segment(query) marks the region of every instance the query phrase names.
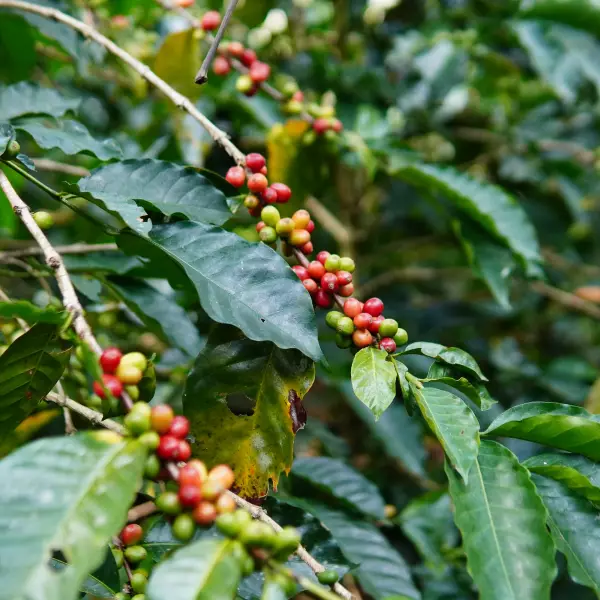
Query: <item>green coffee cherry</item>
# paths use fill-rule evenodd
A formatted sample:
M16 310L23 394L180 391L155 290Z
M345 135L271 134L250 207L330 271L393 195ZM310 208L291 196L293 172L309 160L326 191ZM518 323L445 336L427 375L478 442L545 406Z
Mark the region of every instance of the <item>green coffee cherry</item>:
M135 367L143 372L147 369L148 363L146 356L140 352L132 352L124 355L120 361L119 366L131 366ZM110 313L104 313L107 314L112 314Z
M255 565L254 560L250 555L247 555L244 559L241 566L242 568L242 573L244 576L248 576L252 574L253 573L255 569Z
M13 140L9 142L9 143L5 151L2 156L3 158L8 159L16 158L20 152L21 148L17 140Z
M302 113L304 107L302 102L295 100L290 100L284 104L284 111L291 115L296 115Z
M38 211L32 214L34 220L39 227L43 230L51 228L54 224L54 219L51 213L44 211Z
M275 554L277 559L283 560L285 559L298 548L301 540L301 534L293 527L286 526L282 530L279 534L278 532L275 547Z
M261 241L267 244L273 244L277 239L277 235L276 231L273 227L265 226L259 233L259 237Z
M154 431L148 431L144 433L139 437L139 442L145 447L150 450L156 450L160 442L160 437L158 433Z
M324 585L333 585L338 581L339 577L338 573L334 570L326 570L317 574L317 578L320 583Z
M132 434L138 436L150 431L151 425L150 414L144 414L144 412L136 409L137 404L135 404L131 411L124 417L124 425Z
M406 330L401 328L399 328L393 338L397 346L401 346L407 343L409 338L408 339L408 334Z
M103 405L103 401L97 394L91 394L86 401L86 405L90 408L98 411L104 414L108 414L104 409Z
M330 272L335 272L340 270L340 264L341 260L339 255L331 254L326 260L324 265L326 270Z
M271 227L275 227L281 218L280 214L278 210L275 206L269 205L263 208L261 212L261 218L263 222L267 225Z
M147 578L144 574L140 573L133 573L131 577L130 583L133 591L137 593L143 593L145 590L148 582Z
M328 326L334 329L336 329L338 323L340 319L344 317L344 314L338 311L331 311L327 313L325 320Z
M282 218L277 222L276 227L276 231L278 235L282 237L286 237L295 229L295 225L294 221L290 218Z
M147 553L146 549L142 546L137 545L127 547L124 552L126 560L132 564L136 564L141 562L147 558Z
M241 93L245 94L249 92L254 88L254 84L250 76L245 74L238 77L236 81L236 90Z
M241 532L243 525L236 516L236 512L232 513L226 513L218 516L215 522L217 528L227 537L234 538L238 536Z
M121 592L120 592L116 594L115 593L114 600L130 600L130 596Z
M398 331L398 324L396 320L392 319L384 319L381 323L379 327L378 333L383 337L394 337Z
M245 527L240 534L239 539L246 545L264 548L271 548L276 544L277 534L269 526L262 522L254 521Z
M173 535L179 540L183 542L187 542L193 537L195 530L195 523L191 515L184 513L177 516L172 526Z
M181 505L178 496L175 492L170 492L168 491L163 493L157 498L156 503L158 509L164 513L170 515L178 515L181 511Z
M294 80L287 80L281 89L281 92L284 96L289 97L293 96L299 89L297 82Z
M146 595L144 594L137 594L130 599L132 600L146 600Z
M347 335L348 336L353 334L355 327L352 319L346 316L342 316L338 321L336 327L337 332L343 335Z
M160 462L158 458L155 454L150 454L147 459L145 465L144 476L149 479L155 479L160 472L161 466Z
M140 393L139 389L137 385L129 385L124 388L126 392L130 397L133 402L135 402L139 399L140 395Z
M335 339L336 344L339 348L344 349L346 349L353 345L352 339L351 337L342 335L343 334L337 333Z
M287 597L293 597L296 592L296 583L292 578L285 575L281 573L276 573L273 578L274 582L281 588L283 589Z
M340 269L338 270L346 271L352 273L355 271L355 263L353 259L349 257L341 257L340 260Z

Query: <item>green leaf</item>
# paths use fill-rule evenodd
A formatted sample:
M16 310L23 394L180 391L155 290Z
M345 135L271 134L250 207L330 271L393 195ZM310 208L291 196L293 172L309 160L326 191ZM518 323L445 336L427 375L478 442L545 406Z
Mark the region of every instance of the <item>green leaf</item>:
M58 326L40 323L36 325L13 342L0 358L0 436L11 431L33 411L37 405L54 386L64 372L69 360L70 349L62 350L57 343Z
M595 461L600 461L600 416L590 414L583 408L556 403L544 402L532 402L516 406L506 411L495 419L483 435L506 436L530 441L567 451L583 455Z
M80 587L78 591L89 594L95 598L101 598L114 599L115 594L119 592L121 587L118 570L112 552L106 551L103 564L93 573L88 575ZM59 571L65 569L68 565L64 561L54 558L50 561L52 567Z
M269 577L267 576L265 580L261 596L261 600L287 600L288 597L286 592L275 578Z
M25 300L19 300L8 302L0 302L0 317L7 318L20 318L30 323L35 323L40 322L58 325L62 325L68 317L67 311L61 311L51 306L41 308Z
M425 563L434 573L440 575L447 569L447 562L443 552L454 547L458 541L458 532L454 524L450 497L446 491L437 491L428 493L411 501L395 520L400 526L405 534L414 544Z
M494 442L485 441L481 444L479 456L467 485L447 465L446 470L450 485L449 490L455 509L455 521L461 532L467 559L467 567L478 589L481 600L549 600L551 584L556 574L554 558L554 547L545 526L546 512L528 472L508 449Z
M484 382L489 380L483 374L474 358L467 352L458 348L444 346L440 344L428 342L415 342L407 346L399 355L410 354L417 354L429 357L448 365L471 376L473 376L480 381Z
M337 500L359 512L363 513L376 519L385 519L385 501L381 496L376 485L367 479L360 473L347 465L343 461L324 457L308 457L296 459L293 464L291 474L310 483Z
M52 88L45 88L33 83L20 82L13 85L0 88L0 114L2 119L8 120L31 114L44 114L59 118L67 112L77 110L82 99L64 96Z
M67 155L73 155L83 152L90 153L101 160L120 159L122 155L122 151L118 144L112 139L99 140L93 137L84 125L76 121L70 120L62 120L38 119L31 118L19 120L13 124L15 128L26 132L33 138L38 146L43 149L50 149L57 148Z
M2 155L6 150L10 142L15 139L16 135L14 129L10 124L6 123L0 123L0 155Z
M447 365L436 362L432 364L427 375L427 378L422 380L424 383L429 382L439 382L455 389L463 394L478 406L483 411L490 409L497 402L491 398L485 386L479 382L472 382L465 378L460 376L460 373L456 371Z
M600 465L582 456L558 453L546 453L531 457L523 463L530 471L558 481L569 488L574 492L581 495L591 502L600 506Z
M486 230L510 248L521 260L529 275L539 275L539 266L542 261L536 232L527 215L515 199L499 187L488 183L484 183L454 169L416 163L410 164L406 163L398 167L397 174L403 179L415 185L423 187L432 192L442 194L460 210L483 226Z
M6 598L39 598L42 590L44 600L76 600L78 591L88 575L102 564L109 540L116 534L126 521L127 511L134 499L144 466L146 451L136 442L124 442L110 431L66 437L44 438L28 445L0 461L0 479L3 483L0 499L0 578ZM69 566L58 573L49 565L53 552L60 552Z
M440 442L449 460L465 481L468 480L470 470L477 458L479 443L479 423L470 408L460 399L451 393L431 387L420 387L411 383L412 390L422 414L434 434Z
M213 320L238 327L252 340L273 342L281 348L296 348L315 361L321 360L322 355L318 340L314 312L311 300L304 287L282 257L264 244L247 242L235 234L213 227L191 222L179 222L153 228L149 236L154 245L162 250L181 265L196 288L203 308Z
M520 11L522 15L535 18L551 20L589 31L595 35L597 35L600 25L600 7L597 0L522 0L520 7Z
M210 539L203 539L179 550L155 567L150 578L146 594L149 600L226 600L235 598L238 583L241 578L241 569L238 561L231 553L233 542L228 540Z
M138 268L142 268L145 264L137 257L128 256L122 252L118 251L106 251L104 252L91 252L84 254L67 254L63 255L63 261L67 269L70 273L85 272L104 272L122 275Z
M547 519L554 542L557 548L567 559L569 573L575 582L593 589L597 596L600 596L600 535L598 527L598 509L591 504L584 498L559 481L533 474L532 478L547 510Z
M372 412L377 420L395 398L397 373L393 363L387 360L388 355L385 350L368 347L360 350L354 357L351 370L352 385L355 394Z
M124 301L131 310L141 318L151 331L166 339L174 346L182 350L191 356L196 356L201 346L201 341L197 328L183 308L177 303L175 298L159 291L142 280L124 279L112 279L108 281L109 287Z
M312 385L315 375L314 364L299 352L292 350L282 350L269 342L256 342L246 339L236 328L219 326L210 335L207 344L198 357L187 381L183 400L184 412L191 422L191 429L195 439L194 454L211 465L225 463L231 466L236 476L236 485L245 497L258 497L267 493L270 479L276 487L281 471L289 471L292 463L295 432L304 424L306 415L299 414L303 409L300 400ZM234 414L227 406L227 397L250 400L253 414Z
M142 160L127 160L110 164L94 170L89 176L78 181L76 188L82 193L102 203L109 211L118 214L134 231L147 232L150 228L150 223L140 224L139 219L146 214L143 207L153 208L169 216L180 214L192 220L208 224L223 225L231 216L224 194L205 177L192 168L154 159Z

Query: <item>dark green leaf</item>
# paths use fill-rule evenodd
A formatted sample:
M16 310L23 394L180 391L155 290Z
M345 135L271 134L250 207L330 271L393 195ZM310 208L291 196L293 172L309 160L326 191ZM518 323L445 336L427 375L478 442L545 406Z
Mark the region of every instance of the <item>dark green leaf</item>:
M0 479L3 483L0 499L0 577L5 598L27 598L42 595L46 599L74 600L87 575L102 564L109 540L123 525L141 479L146 452L137 442L124 442L112 431L66 437L46 438L25 446L0 462ZM52 553L61 552L69 566L58 573L49 566Z
M595 0L524 0L520 6L521 12L524 16L550 20L570 25L578 28L587 30L596 35L600 27L600 8Z
M76 110L81 102L80 98L72 98L64 96L52 88L45 88L33 83L21 82L13 85L0 88L0 118L8 120L30 114L46 114L55 117L60 117L70 110Z
M600 417L589 413L585 410L579 407L547 402L533 402L516 406L506 411L496 418L483 435L505 436L522 439L584 455L593 460L600 461Z
M396 384L397 374L393 363L387 360L388 355L386 351L371 347L361 349L356 355L353 360L351 372L352 385L355 394L372 412L377 420L393 401L396 394Z
M479 424L475 416L468 406L460 399L451 393L431 387L419 387L411 383L412 390L422 414L434 434L440 442L448 458L454 467L466 482L469 476L469 472L477 457L479 442Z
M459 209L482 225L485 229L500 240L520 258L529 275L539 274L539 265L542 261L536 233L525 212L512 196L508 195L503 189L488 183L483 183L466 174L451 168L443 168L426 164L406 164L399 167L396 173L404 180L445 196Z
M296 459L293 464L292 475L301 478L345 504L358 511L377 519L384 519L385 501L381 496L377 487L360 473L339 460L323 457L308 457Z
M14 129L10 124L6 123L0 123L0 155L2 155L6 150L10 142L15 139L16 135Z
M83 152L89 153L102 160L118 159L122 157L122 151L118 144L112 139L99 140L93 137L84 125L76 121L68 120L37 119L31 118L17 121L14 125L16 129L27 132L35 141L40 148L47 149L57 148L67 155L73 155Z
M600 536L598 526L598 509L591 504L584 498L559 481L533 474L532 478L548 512L547 519L554 542L559 551L566 556L570 575L577 583L592 588L598 597L600 595Z
M69 272L107 272L122 275L135 269L143 267L143 262L138 258L126 255L122 252L118 251L107 251L105 252L91 252L84 254L67 254L63 255L63 261L66 267Z
M238 583L241 578L241 569L237 559L231 555L232 542L228 540L204 539L184 547L162 562L154 569L150 578L146 594L149 600L226 600L235 598Z
M444 346L440 344L428 342L415 342L407 346L400 354L418 354L429 357L448 365L471 376L475 376L479 380L484 382L488 380L483 374L474 358L465 351L458 348Z
M556 574L554 546L545 526L546 512L527 471L509 450L494 442L484 441L481 445L478 459L467 484L457 477L451 468L445 467L450 485L450 493L455 509L455 520L461 532L467 559L468 569L478 588L480 596L486 600L549 600L551 584Z
M41 308L25 300L8 302L0 302L0 317L7 318L20 318L30 323L40 322L58 325L64 324L68 316L67 311L60 311L51 306L45 308Z
M0 433L5 434L11 431L34 410L36 406L54 386L64 372L69 360L70 350L61 350L57 342L58 327L55 325L39 323L15 340L0 358Z

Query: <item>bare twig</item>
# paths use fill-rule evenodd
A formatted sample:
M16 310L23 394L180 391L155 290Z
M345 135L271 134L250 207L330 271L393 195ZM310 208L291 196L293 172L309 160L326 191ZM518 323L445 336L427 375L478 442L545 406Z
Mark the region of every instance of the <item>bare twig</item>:
M571 310L575 310L600 321L600 307L573 294L552 286L540 281L536 281L531 284L533 290L549 298L555 302Z
M128 522L134 522L146 517L152 514L157 511L157 507L153 501L149 501L136 506L135 506L129 510L127 516Z
M81 243L72 245L56 246L54 248L56 252L62 255L67 254L86 254L93 252L118 251L119 249L117 245L113 243L97 244L90 244ZM0 263L7 259L35 255L39 255L44 253L40 247L36 246L31 246L23 249L0 252Z
M84 167L58 162L50 159L38 158L32 160L36 168L42 171L47 171L61 173L78 177L85 177L89 175L90 171Z

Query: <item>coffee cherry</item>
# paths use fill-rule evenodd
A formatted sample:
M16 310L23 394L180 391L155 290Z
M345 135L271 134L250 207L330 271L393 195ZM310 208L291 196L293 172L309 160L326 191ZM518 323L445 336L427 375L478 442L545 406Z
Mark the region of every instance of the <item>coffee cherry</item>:
M143 593L146 589L148 581L147 577L142 573L133 573L130 580L130 584L133 591L139 593Z
M184 513L177 516L172 525L172 530L174 537L183 542L187 542L193 537L195 530L195 523L192 517L188 513Z
M326 260L324 264L326 270L330 272L335 272L339 270L340 262L340 257L335 254L331 254Z
M313 232L315 228L315 224L313 220L311 219L306 227L310 234L311 233Z
M301 281L303 281L309 278L309 274L307 269L304 267L300 265L296 265L292 267L292 269L296 274Z
M252 209L248 209L249 214L253 217L256 218L260 217L261 205L259 204L258 206Z
M343 130L343 126L342 122L338 119L333 119L331 123L331 127L334 132L339 133Z
M224 494L222 494L215 503L215 507L218 513L221 514L231 513L235 511L237 506L235 502L231 496Z
M314 249L313 244L310 240L300 248L300 250L305 256L311 255Z
M340 286L343 286L351 283L353 278L352 274L346 271L341 270L336 272L337 280Z
M302 281L303 284L307 290L311 295L316 293L318 290L318 284L312 279L307 279Z
M199 472L192 466L186 463L179 471L178 478L178 482L181 487L192 485L200 487L202 483L202 480Z
M223 76L228 74L231 69L231 65L229 60L225 57L221 56L217 56L214 61L213 66L213 72L218 76Z
M336 344L339 348L344 349L348 348L353 345L352 344L352 340L350 337L343 335L339 333L336 333L335 340Z
M292 246L299 247L303 246L310 241L310 234L307 230L303 229L296 229L289 234L288 241Z
M385 337L379 342L379 347L389 353L395 352L396 348L396 344L392 338L390 337Z
M265 81L269 78L271 70L270 66L263 62L257 60L253 62L249 70L249 74L253 82L257 84L261 83Z
M169 491L164 492L157 498L156 503L157 508L162 512L168 515L176 515L180 513L182 509L180 501L177 493Z
M328 326L336 330L337 324L342 317L344 317L343 313L336 311L331 311L326 314L325 320Z
M119 592L114 596L114 600L131 600L130 596L127 594L120 592Z
M264 156L258 153L251 153L246 156L246 164L247 168L251 170L254 173L259 173L264 166L266 165L266 161Z
M180 439L184 438L188 435L190 428L189 420L183 416L178 415L173 418L170 428L168 432L170 435Z
M140 393L139 388L135 385L128 385L124 387L126 393L130 396L131 400L135 402L136 401L140 398Z
M142 371L133 366L126 365L119 365L115 373L115 374L122 383L126 385L136 385L142 380L143 376Z
M260 173L266 176L267 176L268 172L267 166L264 166L260 171Z
M176 0L175 5L181 8L188 8L194 5L195 0Z
M241 75L237 78L235 86L237 91L246 95L250 94L254 88L254 84L249 76L244 74L245 75Z
M408 341L408 334L405 329L399 328L393 339L397 346L401 346L407 343Z
M322 263L317 260L310 263L307 268L309 274L312 278L320 280L326 272L324 267Z
M208 474L207 469L205 463L197 459L193 459L188 462L187 466L194 468L198 472L201 482L206 481Z
M51 228L54 224L54 219L51 213L44 211L36 211L32 216L35 222L41 230L45 230Z
M244 200L244 206L250 210L250 209L254 209L260 206L260 201L256 196L252 195L248 195Z
M357 299L353 298L349 298L349 299L345 301L343 309L344 314L352 319L362 312L363 308L363 304Z
M286 526L277 534L275 544L275 549L278 558L287 558L292 553L296 551L301 541L301 535L298 530L293 527Z
M180 502L182 506L192 508L198 505L202 498L202 493L201 488L195 485L184 485L179 488L178 497Z
M343 297L350 297L354 292L354 284L350 283L340 287L339 292L339 294Z
M197 524L201 526L207 526L212 524L215 520L217 516L217 512L215 506L210 502L205 501L198 504L195 508L192 513L192 517Z
M310 213L303 209L296 211L292 216L292 220L294 221L296 229L305 229L310 221Z
M181 440L179 443L178 449L176 455L176 460L186 462L191 456L191 447L187 441Z
M341 257L340 260L340 269L348 272L353 273L355 269L355 264L353 259L349 257Z
M146 404L148 411L134 410L137 403L132 410L125 416L124 421L125 426L133 435L138 436L150 430L151 426L150 411L150 407Z
M286 203L290 200L292 193L291 189L286 185L282 183L272 183L271 187L277 194L277 203Z
M257 56L255 51L250 49L245 49L240 57L240 60L244 66L249 67L257 60Z
M323 118L318 118L313 121L312 127L314 131L317 135L321 135L330 129L330 123L329 119Z
M101 366L104 372L112 374L118 367L122 357L122 353L118 348L114 347L110 347L105 349L102 353L99 360Z
M261 196L263 200L267 205L271 205L277 203L278 198L275 190L271 187L268 187L263 191Z
M380 316L384 309L384 305L382 301L378 298L371 298L366 301L363 310L368 313L375 317Z
M108 399L104 400L95 394L91 394L85 402L86 406L93 409L103 413L106 415L110 414L110 407L108 404ZM106 403L106 406L103 405Z
M144 471L144 476L149 479L155 479L158 475L160 471L161 466L159 460L155 454L150 454L146 460Z
M113 375L107 374L103 374L103 383L106 388L113 396L117 398L122 394L123 388L121 381ZM102 386L99 382L94 382L93 387L94 393L101 398L105 398L106 395Z
M362 348L366 347L372 344L373 340L372 334L368 330L362 329L357 329L353 334L352 339L354 343L357 347Z
M8 145L6 149L2 155L3 158L8 159L12 159L17 157L20 152L21 148L19 142L16 140L11 140ZM43 229L39 223L37 224Z
M355 326L359 329L368 329L371 324L373 319L372 315L365 313L360 313L354 317L353 321Z
M320 284L321 282L321 287L325 290L329 292L334 293L339 289L339 285L336 274L332 273L325 273L321 279Z
M241 532L239 536L240 541L247 546L266 548L272 548L276 542L276 534L267 524L257 521L253 521L246 526Z
M247 185L249 190L254 193L258 194L264 191L268 186L268 182L267 178L263 175L259 173L255 173L249 177Z
M207 11L203 16L201 20L201 26L204 31L211 31L216 30L219 26L221 22L221 17L218 11Z
M374 334L380 333L379 332L379 328L381 324L385 319L383 316L384 315L380 315L376 317L373 317L371 323L368 327L369 331Z
M384 319L381 323L379 329L379 334L383 337L389 337L391 338L397 334L398 328L398 323L393 319Z
M352 335L355 329L354 323L353 323L352 319L346 316L342 316L337 322L336 327L337 332L343 335Z
M230 41L225 50L227 53L236 58L241 57L244 51L244 47L242 43L237 41Z
M216 500L221 496L225 489L221 483L216 481L207 481L203 485L202 489L204 498L206 500L212 502Z
M236 519L237 513L224 513L217 517L215 524L218 530L226 536L231 538L235 538L240 532L242 528L242 524Z
M165 434L169 429L174 417L173 409L168 405L159 405L151 408L151 421L152 429L160 434Z
M319 307L324 308L329 308L333 305L333 300L332 296L322 289L320 287L316 292L314 298L315 298L315 302Z
M136 564L141 562L147 558L147 552L143 546L138 546L134 545L125 549L124 554L126 559L129 563Z
M143 531L141 526L137 524L127 524L123 529L120 534L120 538L125 546L131 546L137 544L142 539L143 535Z
M165 435L161 437L160 443L157 449L157 453L160 458L164 460L176 460L177 455L179 448L179 439L171 435Z
M338 573L334 570L330 569L317 573L317 578L320 583L324 585L333 585L338 581L339 577Z
M295 226L294 221L290 218L283 218L276 224L276 231L278 235L282 237L286 237L294 230Z
M235 166L228 169L226 176L226 180L232 185L237 188L241 187L245 183L246 174L243 168L238 166Z
M147 600L147 596L144 594L137 594L132 597L131 596L131 600Z
M218 483L222 485L224 489L229 489L233 485L235 477L233 470L227 465L222 464L216 466L209 471L208 476L208 482L214 482Z
M120 365L132 366L137 368L143 372L147 369L148 361L146 357L140 352L133 352L123 355L121 360Z
M271 227L275 227L281 218L280 214L277 208L273 206L265 206L261 212L261 218L263 222L267 225Z
M327 259L331 254L326 251L322 251L317 254L316 259L316 260L324 265Z
M277 235L276 230L272 227L267 226L262 229L259 234L259 237L261 241L267 244L271 244L277 241Z

